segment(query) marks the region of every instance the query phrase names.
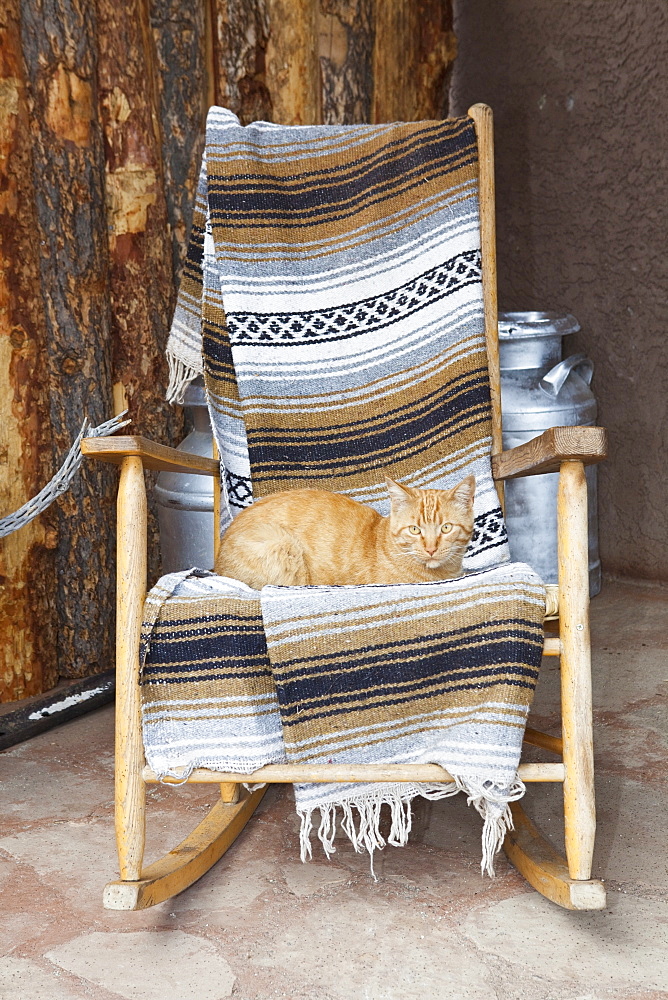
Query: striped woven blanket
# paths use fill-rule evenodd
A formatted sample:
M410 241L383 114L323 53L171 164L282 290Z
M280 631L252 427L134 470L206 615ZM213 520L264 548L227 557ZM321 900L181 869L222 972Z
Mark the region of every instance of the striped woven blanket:
M196 570L164 577L148 596L142 641L142 693L144 740L148 764L160 775L185 779L196 765L246 774L268 763L438 763L453 775L454 783L428 785L413 783L298 784L294 790L301 822L302 859L309 856L313 812L319 811L318 836L328 854L334 850L334 837L339 824L359 851L384 847L380 826L381 807L387 805L391 815L390 844L405 844L410 830L411 802L417 796L440 798L463 790L484 819L482 867L493 874L493 859L511 822L508 803L524 794L517 770L527 712L532 699L542 652L543 584L526 565L513 564L445 583L357 587L264 588L260 594L239 583Z
M451 785L298 785L303 857L309 853L313 811L320 810L318 836L329 853L338 820L357 848L382 846L379 819L383 802L392 810L390 842L404 843L410 824L410 802L416 794L438 797L463 789L484 817L483 865L488 871L509 821L508 802L523 792L516 776L523 730L541 656L544 597L541 583L527 566L494 566L508 560L506 533L490 466L491 414L482 307L475 129L470 119L387 125L284 128L264 122L242 128L232 113L213 107L207 120L207 141L187 262L168 346L171 400L202 372L224 476L223 530L240 508L277 490L308 486L343 492L388 514L384 475L416 487L449 488L471 472L476 476L475 528L461 581L388 587L265 588L261 593L201 571L164 577L147 600L141 675L146 759L159 774L186 775L196 765L248 774L265 762L439 762L455 779Z
M370 126L282 127L265 123L242 127L231 112L212 107L207 121L207 138L189 250L168 348L172 376L168 395L174 400L190 378L203 371L212 421L225 472L225 500L222 524L253 500L279 490L309 486L343 492L388 514L384 476L422 488L450 488L470 472L476 476L475 529L464 567L472 571L509 559L506 532L490 468L491 414L482 304L475 130L471 119Z

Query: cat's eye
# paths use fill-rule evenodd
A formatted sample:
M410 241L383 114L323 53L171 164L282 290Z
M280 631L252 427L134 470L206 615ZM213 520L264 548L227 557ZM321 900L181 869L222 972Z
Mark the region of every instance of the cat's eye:
M408 526L408 530L411 534L416 535L421 533L421 530L419 526L413 524Z
M451 523L445 523L447 524L443 524L441 529L442 533L447 533L451 531L453 526Z

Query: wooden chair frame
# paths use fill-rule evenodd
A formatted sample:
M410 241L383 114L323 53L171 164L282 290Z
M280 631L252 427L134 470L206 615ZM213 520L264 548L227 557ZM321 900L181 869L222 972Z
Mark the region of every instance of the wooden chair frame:
M558 618L558 632L545 635L544 654L561 658L562 738L526 729L525 742L562 756L558 763L520 764L519 775L526 782L550 781L564 784L565 859L556 853L531 822L518 802L512 805L515 826L503 846L511 862L541 894L568 909L601 909L606 905L603 883L590 877L595 830L589 616L587 492L584 467L606 457L606 435L601 427L555 427L529 442L504 453L502 446L497 312L492 115L489 107L479 104L469 109L478 136L484 307L493 409L492 470L502 495L505 479L556 471L560 473L558 499L559 587L549 587L547 617ZM218 484L219 462L158 445L138 436L83 440L84 454L121 465L118 499L116 761L116 835L121 879L105 886L104 906L113 909L143 909L181 892L208 870L236 839L264 794L264 788L248 794L241 782L449 781L451 776L439 765L269 765L250 775L196 769L187 783L219 783L222 797L192 833L169 854L144 869L146 784L158 779L146 765L142 742L139 675L139 641L147 577L147 506L143 469L211 475Z

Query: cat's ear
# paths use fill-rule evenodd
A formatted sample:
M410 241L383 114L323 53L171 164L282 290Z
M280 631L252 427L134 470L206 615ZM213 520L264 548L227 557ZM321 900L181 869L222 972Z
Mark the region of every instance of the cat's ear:
M468 512L472 508L475 495L475 489L476 483L475 476L471 474L453 489L452 493L452 497L455 502L464 512Z
M414 494L411 488L398 483L386 476L385 481L389 495L392 507L397 510L408 503L414 501Z

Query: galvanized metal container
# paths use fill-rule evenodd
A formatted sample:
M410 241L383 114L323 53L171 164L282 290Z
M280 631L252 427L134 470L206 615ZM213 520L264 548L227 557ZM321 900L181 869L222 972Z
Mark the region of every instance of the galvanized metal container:
M214 556L213 479L203 475L160 472L154 492L157 501L163 574L193 567L208 569L213 567ZM191 383L184 393L184 405L192 417L194 428L178 446L178 450L212 458L213 440L202 378Z
M590 388L593 371L593 362L581 353L562 359L562 338L580 329L574 316L545 312L509 312L500 314L499 321L503 446L508 449L528 441L552 426L594 425L597 417L596 400ZM547 583L557 583L557 539L556 522L558 473L507 481L506 486L506 518L512 559L529 563ZM590 595L598 593L601 586L601 570L598 551L597 496L597 469L593 466L586 469L589 507L589 563Z

